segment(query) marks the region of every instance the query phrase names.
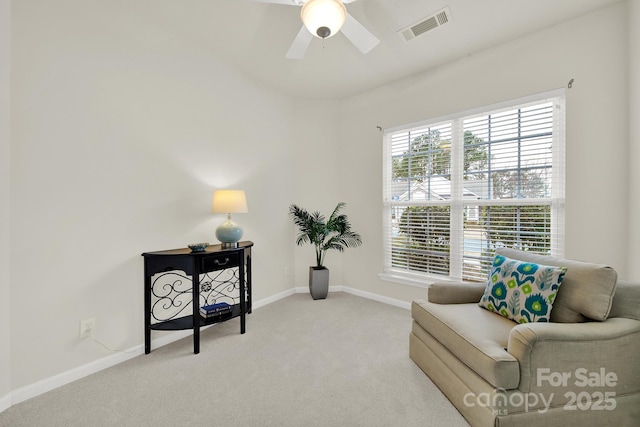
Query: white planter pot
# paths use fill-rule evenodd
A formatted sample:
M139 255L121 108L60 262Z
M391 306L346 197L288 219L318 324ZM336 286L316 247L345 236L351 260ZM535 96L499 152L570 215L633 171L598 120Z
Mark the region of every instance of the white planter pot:
M314 300L319 299L324 299L327 297L329 285L329 269L325 267L320 268L314 267L309 267L309 290L311 295Z

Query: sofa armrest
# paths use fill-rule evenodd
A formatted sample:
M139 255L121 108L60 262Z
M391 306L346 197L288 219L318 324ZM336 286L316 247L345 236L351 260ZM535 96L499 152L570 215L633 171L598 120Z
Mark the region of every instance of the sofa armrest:
M428 301L433 303L442 304L453 304L478 303L484 293L486 285L482 283L460 282L437 282L432 284L428 288Z
M583 390L591 393L597 390L613 392L619 395L640 392L640 365L637 361L637 356L640 352L640 321L623 318L612 318L602 322L572 323L528 323L515 326L510 332L507 349L520 363L520 391L561 395L567 391ZM581 379L585 376L597 375L599 377L613 373L616 379L615 384L583 385ZM566 379L560 384L553 381L563 375Z

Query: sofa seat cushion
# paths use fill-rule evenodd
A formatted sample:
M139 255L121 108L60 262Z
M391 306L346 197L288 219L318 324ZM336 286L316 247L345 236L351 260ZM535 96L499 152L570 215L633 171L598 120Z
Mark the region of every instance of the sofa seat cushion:
M436 339L455 356L488 382L495 387L502 388L507 390L517 388L520 380L520 372L518 360L506 351L509 334L512 328L517 325L513 321L479 307L477 303L459 304L436 304L421 300L415 300L412 304L412 316L416 323Z

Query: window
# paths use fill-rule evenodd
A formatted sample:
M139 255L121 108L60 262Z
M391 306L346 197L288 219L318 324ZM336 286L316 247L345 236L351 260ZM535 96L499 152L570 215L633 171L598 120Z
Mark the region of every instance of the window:
M504 246L544 254L563 255L564 223L564 93L558 91L502 105L384 131L383 189L385 258L384 276L406 278L436 275L472 281L485 281L496 248Z

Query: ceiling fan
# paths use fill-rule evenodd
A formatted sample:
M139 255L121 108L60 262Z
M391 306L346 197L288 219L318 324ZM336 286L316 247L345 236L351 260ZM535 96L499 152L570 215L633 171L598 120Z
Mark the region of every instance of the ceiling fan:
M296 6L302 6L301 15L303 25L294 40L285 56L289 59L298 59L303 58L314 36L324 39L332 36L340 31L365 55L378 44L379 40L359 22L348 13L344 4L352 3L357 0L252 0L255 2Z

